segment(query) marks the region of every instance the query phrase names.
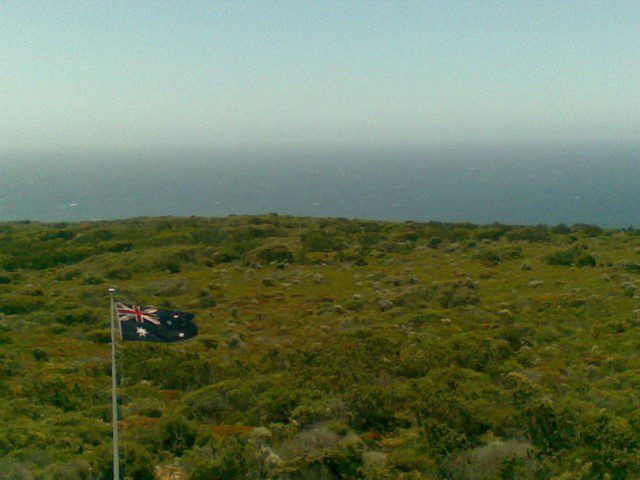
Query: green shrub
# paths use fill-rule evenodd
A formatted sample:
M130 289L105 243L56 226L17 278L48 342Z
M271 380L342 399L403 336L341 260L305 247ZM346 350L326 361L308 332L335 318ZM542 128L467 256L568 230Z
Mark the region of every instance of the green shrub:
M258 252L257 257L261 260L268 262L280 262L293 263L293 254L289 251L287 247L283 245L278 245L276 246L268 247L264 248Z
M242 254L237 248L233 247L226 247L215 254L214 259L215 263L228 263L242 258Z
M496 440L485 445L464 451L446 462L445 470L450 478L461 480L487 480L491 479L508 480L516 479L521 480L535 480L535 460L531 458L532 447L528 443L511 440L504 441Z
M509 231L506 235L509 241L526 241L534 243L538 243L547 242L551 240L550 230L544 226L538 226L536 227L525 227Z
M253 382L229 381L210 385L185 395L181 400L182 410L188 418L205 423L230 423L248 420L249 412L256 408L259 399L256 394L257 386Z
M159 424L159 440L162 447L174 454L179 455L192 447L195 441L196 435L196 428L186 418L176 415L170 415L168 416L163 416Z
M31 353L33 357L36 361L47 361L49 358L48 354L45 351L41 349L32 349Z
M130 444L124 446L126 453L124 465L124 470L128 478L132 480L156 480L155 467L156 463L150 453L145 448Z
M550 265L571 266L577 266L581 267L586 266L596 266L596 259L591 255L586 253L581 249L577 247L569 249L558 251L548 255L545 259L546 263Z
M67 281L71 280L78 277L82 274L82 271L77 268L65 268L59 271L56 275L56 280Z
M572 233L572 229L570 228L566 225L561 223L551 228L551 231L556 234L565 235Z
M488 266L494 266L501 262L501 257L496 251L487 249L483 249L474 254L473 257L474 258L481 261L484 264Z
M79 324L90 325L94 325L102 320L100 312L90 307L82 306L57 313L54 317L54 321L66 325L75 325Z
M177 261L169 260L163 260L155 263L155 268L168 273L173 274L181 272L181 265Z
M106 278L111 279L123 280L127 280L132 278L132 274L130 271L123 269L114 269L107 272L106 277Z
M86 285L99 285L104 283L104 279L101 276L92 274L87 274L82 280L81 284Z
M73 239L75 237L75 233L70 230L63 229L59 230L53 230L45 233L40 237L42 241L54 240L59 239L66 241Z
M207 295L207 296L199 298L198 301L198 308L206 309L209 308L216 306L217 302L216 301L213 297Z
M77 406L79 399L78 397L79 389L77 384L71 386L66 383L62 377L58 376L52 378L43 380L38 378L32 383L29 389L30 397L36 402L55 406L67 411L73 410Z
M398 400L392 389L385 387L361 385L354 389L348 396L347 402L352 413L351 422L356 428L369 429L380 431L386 431L393 427L396 423L396 409Z
M127 375L131 382L150 381L162 388L171 389L180 389L190 391L208 384L211 382L213 371L210 364L197 353L190 351L174 350L151 344L139 342L132 342L127 350L126 359Z
M86 334L86 338L91 341L97 343L105 344L110 343L111 339L111 333L110 329L99 329L90 331Z
M25 465L18 462L7 459L8 460L0 460L0 480L34 480L35 478L33 474L29 468Z
M479 299L477 293L477 287L472 281L464 281L462 282L456 282L445 287L439 297L440 304L445 308L451 308L461 306L479 304Z
M516 414L516 423L524 428L527 432L533 444L543 451L550 452L556 452L560 450L570 448L576 439L574 432L574 421L570 412L558 407L551 399L542 397L533 399L523 405Z
M9 315L30 313L43 307L44 303L41 298L24 295L2 295L0 298L0 312Z
M479 240L483 240L486 239L496 241L498 240L509 231L509 227L503 226L497 226L493 228L486 228L480 229L475 232L474 237Z
M95 478L93 477L90 464L84 459L77 459L53 465L47 472L45 476L46 480L92 480Z
M438 237L430 237L427 243L427 247L434 249L438 249L443 240L442 238Z
M100 244L101 250L105 252L121 253L131 251L133 244L130 242L104 242Z
M487 385L488 377L469 369L450 367L438 369L433 369L424 377L414 382L415 399L413 407L418 425L425 429L427 435L432 428L434 436L443 435L450 439L464 439L464 443L474 441L491 428L491 424L486 411L488 407L492 405L492 401L483 401L478 399L478 392L485 389L483 397L487 397L493 389ZM431 439L430 443L436 450L440 447L435 440ZM440 446L447 451L451 451L451 445L445 444Z
M220 444L212 444L211 442L205 446L196 448L188 452L184 457L183 463L186 471L188 480L235 480L244 478L248 478L249 470L246 458L246 447L247 443L245 439L233 437Z
M636 262L631 262L623 264L623 268L626 272L633 273L640 273L640 263Z
M227 234L220 229L214 228L208 229L201 229L197 230L191 234L194 242L199 243L214 245L222 243L227 238Z
M313 230L303 233L300 237L301 243L306 250L310 252L328 252L340 250L345 247L342 241L332 233L326 230Z
M601 415L596 421L587 426L583 435L585 443L591 447L588 457L593 463L593 468L596 478L610 478L617 479L640 478L640 437L640 433L636 430L623 418L605 415Z
M469 442L465 434L454 430L438 420L428 418L423 423L420 430L423 437L427 441L429 453L437 458L445 458L468 447Z

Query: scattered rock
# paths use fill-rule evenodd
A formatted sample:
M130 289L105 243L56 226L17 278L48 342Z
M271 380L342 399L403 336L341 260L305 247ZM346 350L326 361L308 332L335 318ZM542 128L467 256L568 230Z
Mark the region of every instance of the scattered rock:
M321 273L317 273L313 275L313 279L314 283L319 284L324 282L325 281L325 277Z
M390 309L393 308L394 304L390 300L386 299L379 299L377 303L381 311L385 311Z
M545 285L545 282L540 280L534 280L530 282L529 283L529 287L536 288L536 287L540 287Z
M530 263L525 262L521 264L521 269L524 270L528 271L532 270L532 267Z

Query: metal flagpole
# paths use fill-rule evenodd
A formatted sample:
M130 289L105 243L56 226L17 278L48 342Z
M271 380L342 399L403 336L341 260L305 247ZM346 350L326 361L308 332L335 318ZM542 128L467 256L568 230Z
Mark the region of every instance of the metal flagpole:
M113 476L114 480L120 480L119 467L118 423L117 412L117 388L116 365L116 323L117 319L114 296L115 288L109 288L111 313L111 355L112 367L111 371L112 381L112 421L113 443Z

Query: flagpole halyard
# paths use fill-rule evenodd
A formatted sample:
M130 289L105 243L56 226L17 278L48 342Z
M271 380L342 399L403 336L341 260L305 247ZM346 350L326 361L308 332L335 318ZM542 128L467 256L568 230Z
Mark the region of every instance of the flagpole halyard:
M112 390L112 422L113 444L113 476L114 480L120 480L119 465L118 423L117 408L117 387L116 364L116 323L117 319L114 296L115 292L115 288L109 288L111 316L111 357L112 367L111 372L112 380L111 384Z

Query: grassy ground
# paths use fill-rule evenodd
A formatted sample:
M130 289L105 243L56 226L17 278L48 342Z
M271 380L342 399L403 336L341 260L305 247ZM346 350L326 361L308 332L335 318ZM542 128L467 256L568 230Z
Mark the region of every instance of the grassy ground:
M640 328L640 237L636 231L602 230L591 226L524 227L372 222L340 219L311 219L271 215L217 219L161 218L67 224L0 223L0 479L108 479L110 449L108 286L117 286L119 300L196 312L200 333L194 340L171 345L131 342L122 346L120 392L126 478L145 479L176 470L189 479L244 478L311 479L640 479Z

